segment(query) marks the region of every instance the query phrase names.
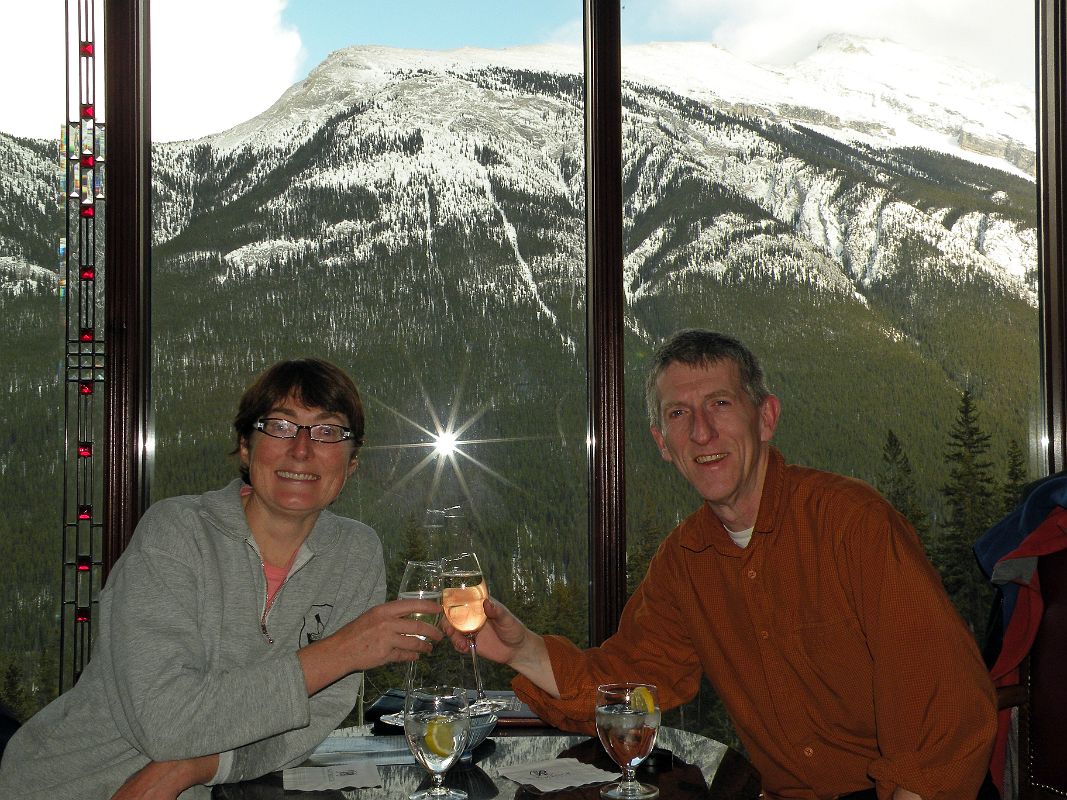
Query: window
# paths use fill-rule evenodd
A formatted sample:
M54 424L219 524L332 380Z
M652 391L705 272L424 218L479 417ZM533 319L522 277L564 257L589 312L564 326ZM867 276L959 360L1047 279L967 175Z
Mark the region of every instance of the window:
M374 526L385 546L392 597L406 561L475 547L493 593L538 626L584 640L587 626L587 543L583 89L580 38L554 43L552 31L580 21L581 6L563 2L536 12L484 3L480 13L498 16L499 44L523 44L509 51L467 50L473 18L442 39L449 22L437 4L421 4L428 30L406 26L414 10L406 4L348 18L353 5L293 4L272 22L264 11L249 31L244 20L209 34L246 43L205 50L229 59L220 66L205 58L200 67L219 77L267 48L283 62L293 24L314 50L301 74L258 108L211 127L211 94L194 79L187 98L166 77L190 69L181 49L169 47L178 19L153 19L154 130L153 158L152 375L156 451L153 498L203 491L234 478L231 425L236 400L258 372L279 359L320 355L348 369L360 386L367 412L367 435L358 470L333 510ZM168 143L168 130L196 133L199 138ZM209 118L194 126L188 109L199 109ZM241 93L248 76L223 94ZM171 120L166 109L186 109Z
M709 327L737 335L759 355L784 409L774 441L789 461L858 477L878 487L912 521L954 601L979 638L983 636L992 594L969 554L975 537L1017 504L1022 486L1047 470L1040 406L1041 387L1036 126L1033 38L1036 11L1031 3L996 3L975 32L947 22L941 6L912 14L906 0L852 13L827 0L771 12L758 3L682 6L628 2L623 13L624 265L631 323L643 341L658 340L677 327ZM632 437L628 455L628 578L634 586L665 533L695 509L699 500L642 434L642 387L636 381L627 386ZM996 29L998 58L990 58L987 42ZM713 703L709 689L693 705Z

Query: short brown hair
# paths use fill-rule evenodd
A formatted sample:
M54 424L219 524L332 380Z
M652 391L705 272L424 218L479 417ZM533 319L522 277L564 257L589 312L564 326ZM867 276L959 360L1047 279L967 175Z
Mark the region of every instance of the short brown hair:
M767 385L763 370L756 356L736 338L708 330L692 328L680 330L673 334L656 348L646 381L645 394L647 412L652 426L660 431L659 400L657 382L660 375L672 364L678 362L691 366L702 366L729 359L738 365L742 387L754 404L759 406L771 393Z
M319 408L325 411L343 416L352 432L353 457L364 443L364 415L362 402L356 385L342 369L322 359L310 358L277 362L261 374L243 393L233 423L238 443L233 453L238 453L242 444L249 441L259 419L287 398L292 397L310 408ZM248 467L242 463L240 470L242 478L246 483L250 483Z

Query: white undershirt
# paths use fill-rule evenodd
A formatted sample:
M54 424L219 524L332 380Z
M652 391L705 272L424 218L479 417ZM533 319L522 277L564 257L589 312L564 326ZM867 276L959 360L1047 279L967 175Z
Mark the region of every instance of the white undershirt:
M746 548L750 542L754 530L754 526L739 532L730 531L727 527L726 531L735 544L742 548Z

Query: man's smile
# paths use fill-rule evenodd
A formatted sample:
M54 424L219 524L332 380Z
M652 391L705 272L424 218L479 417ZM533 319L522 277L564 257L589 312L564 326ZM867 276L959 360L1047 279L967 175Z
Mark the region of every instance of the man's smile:
M703 464L714 463L722 460L729 454L725 453L717 453L713 454L701 455L696 456L694 460L699 464Z

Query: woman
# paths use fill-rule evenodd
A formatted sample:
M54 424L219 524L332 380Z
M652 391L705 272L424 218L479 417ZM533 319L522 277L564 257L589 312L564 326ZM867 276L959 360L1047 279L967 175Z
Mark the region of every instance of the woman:
M217 491L162 501L149 508L100 595L100 625L92 658L78 684L26 723L6 748L0 770L0 797L61 798L207 797L207 784L244 780L300 762L352 709L365 669L391 662L413 661L442 636L435 627L405 617L414 612L438 613L435 602L411 600L384 603L385 579L381 542L369 527L326 511L356 468L365 425L359 393L349 377L328 362L312 359L282 362L268 369L243 395L234 423L242 478Z

